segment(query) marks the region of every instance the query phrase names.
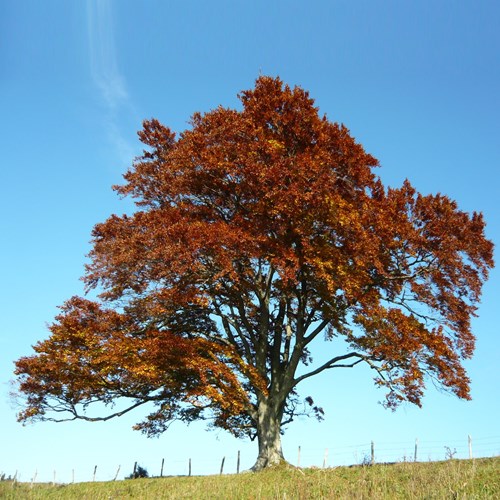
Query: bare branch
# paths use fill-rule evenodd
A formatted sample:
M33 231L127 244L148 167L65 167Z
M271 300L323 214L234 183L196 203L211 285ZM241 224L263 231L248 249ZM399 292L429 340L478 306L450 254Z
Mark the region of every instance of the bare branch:
M305 379L309 378L327 369L339 367L346 367L346 365L336 365L337 362L356 357L361 359L351 365L347 365L347 367L351 367L357 364L362 361L366 361L369 358L359 353L349 353L344 355L334 357L325 363L314 370L303 375L293 380L293 386L295 386L299 383Z
M146 399L145 401L141 401L129 407L124 410L110 414L105 417L89 417L78 413L74 405L71 405L72 408L60 409L57 411L66 411L72 414L74 416L71 418L56 419L52 418L43 418L47 421L58 422L72 421L77 419L92 422L105 421L109 420L113 418L122 416L134 409L150 401ZM54 408L51 409L54 410Z
M304 345L306 345L310 343L317 335L327 327L330 322L330 320L323 320L310 334L304 337Z

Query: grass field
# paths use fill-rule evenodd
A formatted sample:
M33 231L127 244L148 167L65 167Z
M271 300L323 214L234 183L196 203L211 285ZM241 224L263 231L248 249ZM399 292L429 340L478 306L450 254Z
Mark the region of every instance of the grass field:
M284 466L253 474L194 477L175 477L59 485L15 483L8 481L0 482L0 498L45 499L159 499L312 499L320 498L335 499L384 499L388 498L415 499L467 499L500 498L500 457L471 460L451 460L442 462L381 464L371 466L341 467L329 469L297 469L291 466Z

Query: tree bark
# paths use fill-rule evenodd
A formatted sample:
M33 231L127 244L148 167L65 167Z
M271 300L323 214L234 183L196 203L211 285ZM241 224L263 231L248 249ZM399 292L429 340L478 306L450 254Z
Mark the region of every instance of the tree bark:
M270 466L279 464L283 462L284 458L281 445L281 438L280 427L282 415L280 411L268 400L266 399L259 402L258 409L257 436L258 440L259 452L257 460L251 470L258 471Z

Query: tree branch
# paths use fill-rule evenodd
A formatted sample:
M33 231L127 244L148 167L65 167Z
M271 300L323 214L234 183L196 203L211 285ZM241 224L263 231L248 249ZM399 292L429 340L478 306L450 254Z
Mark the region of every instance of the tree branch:
M304 337L304 345L306 345L310 343L317 335L322 332L330 322L330 320L323 320L310 334Z
M369 359L368 357L358 353L350 353L344 355L338 356L331 359L325 363L314 370L299 377L293 380L293 386L295 386L299 383L305 379L309 378L327 369L339 367L352 367L361 362ZM352 358L357 357L361 359L359 359L351 365L337 365L334 363L348 359Z
M92 422L102 421L106 421L116 417L119 417L144 404L150 402L150 399L138 402L122 411L116 412L105 417L89 417L84 415L78 414L76 408L71 403L71 408L62 409L58 411L66 411L72 414L74 416L71 418L66 418L60 419L48 418L43 420L55 422L61 422L77 420L77 419Z

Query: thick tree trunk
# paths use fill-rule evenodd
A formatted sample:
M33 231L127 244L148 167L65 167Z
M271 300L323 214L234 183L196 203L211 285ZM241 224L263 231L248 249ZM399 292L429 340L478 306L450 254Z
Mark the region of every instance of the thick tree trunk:
M254 471L258 471L270 466L279 464L284 461L281 444L281 436L280 432L281 414L268 400L259 402L257 432L259 451L258 457L256 462L252 469Z

